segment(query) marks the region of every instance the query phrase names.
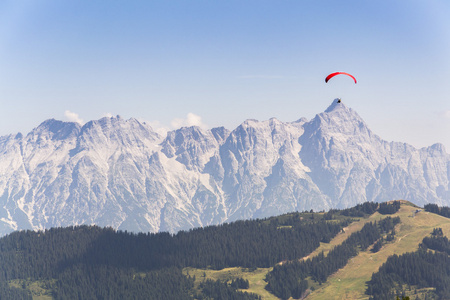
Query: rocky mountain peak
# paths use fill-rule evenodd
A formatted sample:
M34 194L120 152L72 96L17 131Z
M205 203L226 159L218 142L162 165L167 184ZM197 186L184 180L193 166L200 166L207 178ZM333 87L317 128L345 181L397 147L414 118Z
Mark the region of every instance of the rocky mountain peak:
M75 122L65 122L53 119L48 119L40 124L40 125L31 131L27 136L33 136L46 137L51 139L62 140L67 138L70 136L77 136L81 128L81 125Z
M161 152L165 154L169 158L176 156L176 160L182 163L190 170L194 169L198 170L202 170L211 157L213 152L219 148L219 143L216 136L221 140L221 130L217 131L215 136L211 130L204 130L197 126L192 126L190 127L183 127L177 130L168 132L167 136L161 144L162 147Z
M352 109L335 99L327 109L310 120L302 118L295 122L284 122L274 118L265 121L247 120L232 131L221 127L208 130L197 127L185 127L170 132L163 139L147 124L136 119L125 119L119 116L91 121L82 126L76 123L47 120L24 137L20 135L0 137L0 235L19 229L37 229L78 224L94 224L132 231L174 231L240 219L266 217L292 211L315 210L350 207L365 201L385 201L395 199L406 199L420 205L430 202L450 206L450 158L440 143L419 150L405 143L387 142L371 132L364 120Z
M333 100L331 104L331 105L324 111L328 113L329 112L340 109L348 109L346 105L344 103L340 98L337 98Z
M348 107L341 101L339 103L339 99L335 99L329 107L323 112L318 114L309 122L305 123L304 127L305 129L305 136L302 138L310 137L313 135L318 135L327 139L333 138L338 139L346 143L348 138L352 139L356 138L357 140L366 139L370 139L377 136L372 134L366 123L364 121L355 111Z

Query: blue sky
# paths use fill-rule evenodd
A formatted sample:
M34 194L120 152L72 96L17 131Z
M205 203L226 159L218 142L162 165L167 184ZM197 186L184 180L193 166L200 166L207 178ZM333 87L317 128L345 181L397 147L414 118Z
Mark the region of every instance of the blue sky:
M450 2L446 0L332 1L311 0L295 1L210 1L195 0L189 1L70 1L36 1L6 0L0 2L0 135L26 133L48 118L87 121L109 115L120 115L146 121L154 126L169 129L179 126L197 124L208 128L222 126L231 130L248 118L266 120L274 116L282 121L293 121L303 117L310 119L327 108L335 97L341 97L346 105L356 110L374 132L384 139L409 143L416 147L428 146L437 142L442 142L450 153L450 20ZM346 75L324 84L325 75L337 71L349 72L359 80L356 86Z

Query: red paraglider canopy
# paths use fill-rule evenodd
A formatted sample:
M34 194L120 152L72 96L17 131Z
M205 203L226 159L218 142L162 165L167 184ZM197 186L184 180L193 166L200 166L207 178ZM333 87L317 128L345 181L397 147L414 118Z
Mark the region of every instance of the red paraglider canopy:
M356 85L357 81L355 77L348 73L344 72L337 72L329 74L325 79L326 84L330 79L337 75L346 75L350 77L354 80L354 81Z

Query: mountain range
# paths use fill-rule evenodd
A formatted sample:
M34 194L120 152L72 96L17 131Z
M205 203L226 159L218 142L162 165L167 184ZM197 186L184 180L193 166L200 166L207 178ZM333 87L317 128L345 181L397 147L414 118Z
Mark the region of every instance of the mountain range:
M419 150L405 143L385 141L371 131L363 120L355 111L336 99L327 109L310 120L302 118L294 122L283 122L274 118L266 121L247 120L231 132L222 127L205 130L199 127L183 127L161 136L147 124L132 118L127 120L120 117L107 117L81 125L73 122L64 122L52 119L45 121L26 135L19 134L0 137L0 235L23 229L39 229L72 225L91 224L136 232L176 231L241 219L261 218L293 211L312 210L316 211L350 207L366 201L382 202L394 199L405 199L422 206L427 203L450 206L450 157L440 143Z

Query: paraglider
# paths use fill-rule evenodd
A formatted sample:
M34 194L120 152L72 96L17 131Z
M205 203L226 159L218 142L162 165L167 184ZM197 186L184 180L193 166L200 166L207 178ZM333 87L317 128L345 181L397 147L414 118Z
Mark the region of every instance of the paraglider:
M356 85L357 81L356 78L352 75L348 73L344 72L336 72L329 74L325 79L326 84L331 78L332 78L337 75L346 75L350 77L354 80L354 81Z

